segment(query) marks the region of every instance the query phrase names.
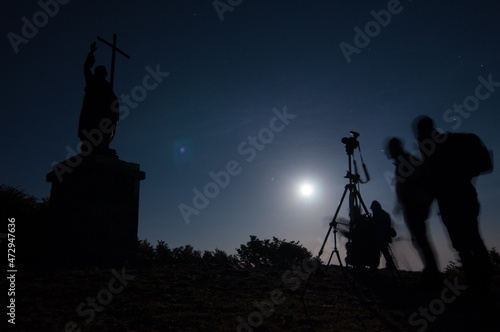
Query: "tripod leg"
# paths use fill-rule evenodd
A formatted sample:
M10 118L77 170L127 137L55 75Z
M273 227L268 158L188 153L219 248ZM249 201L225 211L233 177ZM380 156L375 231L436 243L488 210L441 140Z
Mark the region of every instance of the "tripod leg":
M343 269L344 267L341 260L340 255L338 250L335 250L335 252L337 256L339 263L339 264Z
M321 248L319 252L317 257L319 261L321 255L323 254L324 248L326 244L330 234L334 226L335 226L337 217L339 213L344 200L348 190L348 186L346 186L343 194L336 211L331 223L328 231Z
M328 264L326 265L330 265L330 263L334 254L336 251L337 250L333 250L331 253L330 258L329 256Z
M363 200L359 191L355 188L354 189L355 195L359 200L361 204L364 209L366 214L369 214L369 211L366 206Z

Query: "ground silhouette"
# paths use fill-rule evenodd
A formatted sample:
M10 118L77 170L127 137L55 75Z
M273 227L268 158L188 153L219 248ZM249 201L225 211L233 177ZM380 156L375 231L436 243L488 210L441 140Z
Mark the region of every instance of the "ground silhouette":
M302 294L306 286L305 269L275 267L243 268L237 266L205 264L177 264L138 270L128 269L114 271L121 276L125 276L126 286L108 298L105 293L109 286L119 290L120 283L110 281L117 276L111 270L95 271L79 271L50 274L18 274L18 316L15 330L32 331L73 331L67 328L69 322L83 331L235 331L242 322L252 322L250 329L240 326L241 331L415 331L423 327L423 319L418 310L427 309L434 321L427 321L427 331L494 331L499 326L498 307L500 291L498 274L494 279L492 298L487 301L485 297L478 299L463 293L451 303L445 304L442 313L439 305L442 289L427 291L417 288L421 274L416 272L400 272L401 280L392 271L358 272L355 288L346 285L340 267L319 268L313 273L302 301ZM101 311L95 310L87 302L90 297L102 300ZM409 322L413 314L413 325ZM294 269L301 273L294 275ZM454 282L451 275L449 282Z

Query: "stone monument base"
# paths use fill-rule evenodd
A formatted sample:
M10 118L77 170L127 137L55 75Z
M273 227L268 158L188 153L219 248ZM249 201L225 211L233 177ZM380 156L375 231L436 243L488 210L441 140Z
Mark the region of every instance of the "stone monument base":
M138 164L130 163L102 154L98 154L85 157L78 155L68 159L54 166L53 171L47 174L46 180L52 183L49 205L51 213L51 222L49 236L49 265L56 268L68 268L121 267L128 261L132 261L136 258L138 223L139 193L140 180L145 179L145 173L141 171Z

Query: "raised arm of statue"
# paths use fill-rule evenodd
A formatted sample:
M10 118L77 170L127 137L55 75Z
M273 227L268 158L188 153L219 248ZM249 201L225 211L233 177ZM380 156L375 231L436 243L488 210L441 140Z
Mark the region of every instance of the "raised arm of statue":
M84 74L86 82L87 86L91 80L92 76L91 67L95 64L95 60L94 53L97 49L96 44L96 42L93 42L90 47L90 51L87 56L86 60L84 64Z

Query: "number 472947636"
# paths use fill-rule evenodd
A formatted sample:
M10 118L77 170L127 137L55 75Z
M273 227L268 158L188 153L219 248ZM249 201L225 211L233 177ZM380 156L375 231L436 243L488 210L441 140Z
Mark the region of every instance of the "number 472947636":
M15 265L15 233L15 219L13 218L9 218L8 221L9 221L8 226L8 255L9 267L14 269Z

